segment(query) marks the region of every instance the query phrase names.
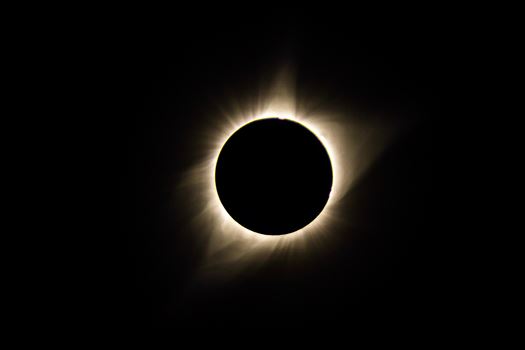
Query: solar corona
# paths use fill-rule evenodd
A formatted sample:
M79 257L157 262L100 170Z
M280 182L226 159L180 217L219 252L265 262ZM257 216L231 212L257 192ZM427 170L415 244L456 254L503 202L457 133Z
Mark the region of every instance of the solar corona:
M231 99L229 103L222 102L216 113L209 115L208 122L202 125L201 133L192 138L192 147L199 155L183 177L178 192L191 219L191 232L203 244L202 269L204 274L230 275L254 264L262 263L274 254L305 256L337 241L337 229L348 222L341 202L359 176L365 171L382 148L384 138L373 123L361 123L350 115L327 109L312 108L304 97L297 97L289 81L280 79L270 93L249 99Z

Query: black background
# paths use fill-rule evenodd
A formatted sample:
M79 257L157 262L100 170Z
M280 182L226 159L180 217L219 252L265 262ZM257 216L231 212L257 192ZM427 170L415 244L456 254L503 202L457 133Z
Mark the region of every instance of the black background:
M428 11L381 16L369 12L365 20L358 11L304 16L295 11L283 13L266 9L260 15L178 13L172 18L115 13L88 24L70 39L75 42L74 63L70 63L71 79L83 86L76 91L82 101L72 112L82 111L81 123L70 134L85 141L80 162L81 184L86 193L77 209L82 215L82 221L76 221L71 229L80 240L69 251L81 264L70 271L71 283L64 295L71 317L84 323L111 326L156 327L350 327L354 324L426 327L436 323L455 322L458 300L451 246L456 238L451 231L443 232L443 222L447 215L446 200L438 195L444 164L439 155L446 143L438 130L454 123L465 73L469 30L464 17ZM256 94L261 83L272 79L284 62L295 67L298 89L306 96L320 96L321 103L359 116L380 115L388 125L411 125L392 142L343 200L345 218L351 223L340 229L338 245L307 261L293 264L278 255L263 266L226 283L190 288L190 282L202 256L202 242L186 234L189 217L175 191L184 174L206 150L191 148L192 141L226 98Z

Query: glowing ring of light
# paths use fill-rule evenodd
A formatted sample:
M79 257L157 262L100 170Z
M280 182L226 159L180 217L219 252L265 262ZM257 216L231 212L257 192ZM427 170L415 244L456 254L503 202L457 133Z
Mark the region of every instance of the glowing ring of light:
M208 189L206 199L213 216L218 219L217 222L220 226L220 230L226 240L238 239L258 245L267 246L287 245L293 242L295 243L312 237L313 233L321 231L334 219L333 211L335 203L345 192L347 185L344 178L339 153L329 137L331 130L327 129L322 122L317 123L315 118L303 118L297 115L286 115L268 112L250 118L245 117L230 121L228 128L215 140L211 160L208 164ZM333 184L327 203L321 212L314 220L304 227L291 233L277 236L263 235L247 229L235 221L224 208L219 198L215 182L215 169L221 149L230 137L240 128L256 120L271 118L287 119L297 122L306 128L318 138L327 151L332 168ZM329 123L328 127L333 126Z
M306 257L308 253L334 242L335 235L339 232L336 228L346 224L347 216L342 214L342 200L350 187L369 165L382 145L380 133L376 135L377 128L371 128L372 124L355 119L346 111L344 116L333 109L326 111L317 107L314 111L308 101L296 97L286 79L281 79L268 95L254 96L255 100L232 99L229 104L220 104L216 114L211 115L200 131L191 140L192 145L188 145L189 151L197 152L194 157L199 160L190 167L181 182L177 207L186 210L189 214L191 229L187 232L198 236L198 241L203 243L203 264L201 269L207 273L229 275L253 263L262 263L274 253L295 254ZM281 235L266 235L257 233L242 226L231 217L220 201L215 182L215 169L222 148L227 141L238 129L256 120L269 118L287 119L298 123L314 134L324 147L329 157L332 169L332 188L325 206L316 218L304 227L294 232Z
M206 151L195 158L201 159L189 168L181 183L177 207L181 209L180 205L190 213L192 229L188 231L199 236L199 242L205 243L202 269L203 273L226 277L240 271L249 264L262 263L274 253L297 254L304 257L309 252L336 241L332 239L337 232L336 228L347 223L348 217L341 212L343 205L341 201L355 181L363 174L382 150L394 131L393 127L381 126L369 119L355 118L345 110L345 116L334 110L324 111L317 108L313 112L308 102L295 96L289 80L281 78L268 96L256 96L254 100L240 103L241 99L233 99L229 105L219 105L219 113L211 116L199 134L192 138L193 145L188 145L190 150L198 153ZM314 220L304 227L294 232L282 235L265 235L254 232L237 223L228 213L220 201L215 182L215 170L221 149L232 134L245 125L256 120L276 117L280 119L288 119L304 126L318 138L328 154L332 168L332 188L324 208Z

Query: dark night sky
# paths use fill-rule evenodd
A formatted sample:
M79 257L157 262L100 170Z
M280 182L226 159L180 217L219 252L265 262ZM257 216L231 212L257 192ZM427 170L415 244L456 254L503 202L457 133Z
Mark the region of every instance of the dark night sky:
M465 34L458 18L429 14L361 18L360 14L303 16L299 14L259 18L230 14L227 20L220 16L163 19L119 16L110 16L94 28L87 27L75 40L87 45L75 55L81 58L72 71L73 79L85 81L82 91L86 116L77 132L91 141L85 148L89 157L82 171L91 194L82 205L95 213L74 227L84 239L77 249L82 251L82 269L70 272L76 276L71 301L73 316L87 323L111 326L157 327L188 326L256 327L337 326L350 329L355 324L403 326L428 324L452 317L448 312L455 301L453 267L444 248L452 238L442 231L442 219L447 215L437 191L443 166L438 155L444 141L439 138L437 129L454 120L453 113L463 79ZM203 150L189 149L192 139L226 97L256 94L260 83L270 80L283 62L292 62L296 72L298 91L310 96L320 95L321 103L362 115L380 115L387 125L403 124L411 126L392 142L343 200L343 215L351 224L340 228L338 244L307 262L287 264L280 256L228 283L204 286L188 291L188 284L201 257L201 242L184 234L189 217L173 203L175 185Z

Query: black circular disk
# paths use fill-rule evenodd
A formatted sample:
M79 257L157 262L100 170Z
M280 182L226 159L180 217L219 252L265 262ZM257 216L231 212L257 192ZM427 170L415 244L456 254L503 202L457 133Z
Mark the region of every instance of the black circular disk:
M328 153L318 138L309 130L297 122L272 118L258 120L245 125L235 132L224 145L217 160L215 178L218 195L223 206L233 219L245 228L258 233L269 235L280 235L297 231L312 222L322 211L328 200L332 184L332 169Z

